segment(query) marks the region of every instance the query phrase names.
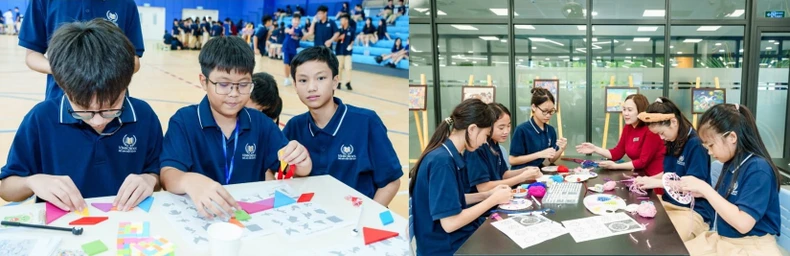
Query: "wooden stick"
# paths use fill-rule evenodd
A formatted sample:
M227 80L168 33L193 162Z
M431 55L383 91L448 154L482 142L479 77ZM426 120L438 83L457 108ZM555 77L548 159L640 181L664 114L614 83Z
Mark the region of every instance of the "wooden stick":
M474 84L474 75L470 75L469 77L468 86L473 86Z
M605 148L607 143L608 133L610 117L610 115L611 113L606 112L608 113L605 113L605 120L603 136L602 147ZM614 86L615 78L615 76L610 76L610 82L609 86ZM606 102L603 103L606 104Z
M422 127L420 123L420 120L418 112L420 111L413 111L414 116L415 120L415 125L416 125L419 142L421 151L425 149L423 134Z
M423 140L424 138L423 144L426 148L427 147L429 140L428 119L428 117L427 108L425 108L427 109L422 111L423 122L422 123L423 127L422 132L423 130ZM425 74L421 74L421 84L423 85L427 85L427 82ZM427 103L426 101L426 105L427 107Z
M491 75L487 75L487 85L489 86L493 86L492 79Z
M698 118L698 114L693 114L692 117L692 125L695 130L697 127ZM701 78L700 77L696 77L695 88L700 88L700 82ZM693 96L692 98L692 109L693 107Z

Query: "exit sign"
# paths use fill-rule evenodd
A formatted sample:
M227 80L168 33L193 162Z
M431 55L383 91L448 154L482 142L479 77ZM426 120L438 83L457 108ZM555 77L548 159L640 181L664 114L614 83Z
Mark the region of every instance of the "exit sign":
M765 13L765 17L768 18L784 18L785 16L785 11L766 11Z

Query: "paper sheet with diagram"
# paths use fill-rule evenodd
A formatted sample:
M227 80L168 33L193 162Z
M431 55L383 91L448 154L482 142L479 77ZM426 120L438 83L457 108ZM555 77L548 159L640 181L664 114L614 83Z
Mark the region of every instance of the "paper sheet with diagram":
M508 218L504 220L492 222L492 225L504 233L518 245L523 249L557 237L566 234L567 232L563 226L541 215L532 216L526 215L528 216L516 216Z
M587 241L598 239L645 230L645 227L626 214L621 212L615 214L596 216L571 220L561 222L577 243Z

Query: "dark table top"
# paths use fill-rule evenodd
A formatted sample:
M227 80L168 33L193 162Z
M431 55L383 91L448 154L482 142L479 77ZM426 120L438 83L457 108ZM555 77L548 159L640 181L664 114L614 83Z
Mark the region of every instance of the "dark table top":
M649 198L656 205L657 213L654 219L644 218L635 214L630 216L640 223L647 224L645 231L631 233L639 242L634 242L629 235L620 235L578 243L576 243L569 233L522 250L517 244L491 224L491 219L487 220L466 242L454 255L688 255L686 248L655 194L650 191ZM544 204L543 207L552 209L556 212L545 216L556 222L594 216L582 205L582 200L586 195L594 193L584 186L578 204ZM632 175L631 171L624 171L602 170L596 170L599 176L584 182L589 186L604 183L604 178L615 180L625 179L623 174ZM626 204L639 203L643 200L637 200L638 195L631 193L626 189L619 189L624 186L618 183L618 188L607 193L613 193L626 200ZM571 168L578 167L577 163L560 161L556 164L563 164ZM650 248L647 244L646 239L649 239Z

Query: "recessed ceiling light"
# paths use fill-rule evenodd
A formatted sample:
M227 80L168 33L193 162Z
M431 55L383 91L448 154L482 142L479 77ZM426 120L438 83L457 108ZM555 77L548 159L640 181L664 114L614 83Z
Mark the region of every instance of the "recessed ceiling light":
M495 14L495 15L502 16L508 16L508 9L506 8L490 8L489 10ZM514 12L514 16L518 16L518 14Z
M446 13L440 10L437 10L437 15L448 15Z
M665 15L665 10L661 9L657 9L653 10L645 10L643 13L643 17L664 17Z
M725 16L726 17L739 17L745 13L745 10L743 9L736 9L735 11Z
M638 27L637 31L642 32L653 32L657 31L658 27L656 26L645 27L639 26L641 27Z
M545 58L546 61L547 59L547 61L551 59L549 58Z
M505 43L507 43L507 40L505 39L501 39L500 42Z
M499 40L499 38L494 36L479 36L480 39L490 41L495 40Z
M768 42L772 43L776 41L774 40L768 40Z
M669 48L671 49L675 47L671 45Z
M679 55L684 53L682 52L677 52L678 55L679 53Z
M646 42L650 41L650 38L646 37L636 37L632 40L635 42Z
M631 48L626 48L626 51L630 51L633 49Z
M453 27L459 30L479 30L479 29L473 26L467 25L450 25Z
M745 50L741 49L738 51L742 53L742 52Z
M702 41L704 39L686 39L682 42L687 43L698 43Z
M767 47L764 49L768 50L772 50L774 48L770 47Z
M532 50L536 50L538 48L533 46L532 49Z
M421 13L423 13L427 11L428 10L430 9L428 8L413 8L416 10Z
M581 31L586 30L586 25L579 25L581 26L577 26L578 31L579 30L583 30Z
M778 45L780 43L778 42L774 42L775 45Z
M716 31L722 26L699 26L701 27L697 28L697 31Z
M725 50L724 49L720 49L719 52L725 52Z
M474 52L470 50L470 51L467 52L470 53L470 54Z
M534 26L530 25L515 25L516 30L517 29L521 29L534 30L535 28Z
M715 46L719 46L722 44L720 43L715 43Z

